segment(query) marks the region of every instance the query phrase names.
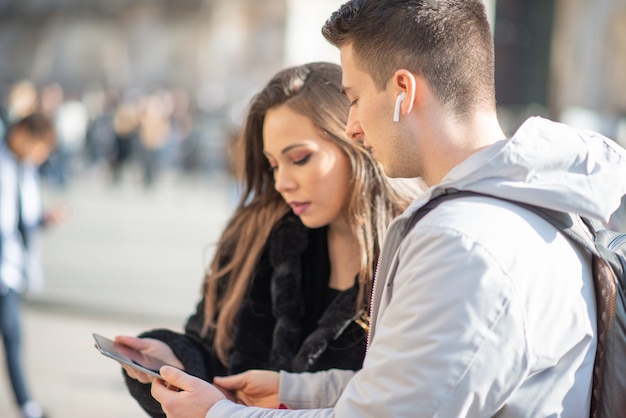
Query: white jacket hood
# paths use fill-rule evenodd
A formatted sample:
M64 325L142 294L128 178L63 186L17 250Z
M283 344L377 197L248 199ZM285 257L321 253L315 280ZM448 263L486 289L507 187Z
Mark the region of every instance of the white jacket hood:
M526 120L512 137L498 142L474 154L450 171L439 184L429 188L417 198L406 213L410 213L425 204L431 197L440 194L443 189L453 188L484 193L559 211L573 213L593 218L608 223L611 216L619 207L626 190L626 151L613 141L595 132L575 129L569 126L538 117L533 117Z

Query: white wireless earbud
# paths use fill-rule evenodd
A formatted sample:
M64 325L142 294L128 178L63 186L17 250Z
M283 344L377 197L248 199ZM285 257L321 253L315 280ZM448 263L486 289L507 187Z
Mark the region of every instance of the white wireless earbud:
M403 102L406 97L406 92L401 92L397 97L395 104L394 114L393 119L394 123L399 121L401 103Z

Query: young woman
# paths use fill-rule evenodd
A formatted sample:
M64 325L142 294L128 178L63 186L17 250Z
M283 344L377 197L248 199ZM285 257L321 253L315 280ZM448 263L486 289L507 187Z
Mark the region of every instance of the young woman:
M236 155L241 157L243 193L237 209L224 230L203 286L204 294L195 314L190 317L183 335L169 330L156 330L144 333L138 338L118 336L115 341L132 346L209 381L215 376L241 372L252 368L303 372L335 368L356 370L361 367L364 354L370 293L376 261L385 229L391 219L402 212L416 194L417 188L405 183L393 183L386 178L368 150L344 135L350 103L341 91L341 69L337 64L312 63L279 71L252 101ZM150 395L150 377L127 367L126 379L130 392L152 417L164 417L161 407Z

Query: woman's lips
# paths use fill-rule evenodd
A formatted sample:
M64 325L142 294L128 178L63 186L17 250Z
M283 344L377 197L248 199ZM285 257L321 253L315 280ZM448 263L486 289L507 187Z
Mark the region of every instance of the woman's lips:
M298 215L298 216L302 214L308 209L311 204L310 202L290 202L290 206L291 206L294 213L294 214Z

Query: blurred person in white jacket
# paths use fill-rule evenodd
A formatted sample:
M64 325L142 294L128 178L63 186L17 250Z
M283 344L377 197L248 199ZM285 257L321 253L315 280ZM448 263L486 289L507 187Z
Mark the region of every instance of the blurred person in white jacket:
M20 408L24 418L44 418L42 407L32 399L28 386L22 362L21 299L25 292L37 292L42 287L42 275L39 254L37 249L36 232L40 227L61 221L65 215L65 209L61 207L43 212L41 201L38 168L49 156L55 145L56 138L51 120L42 114L34 113L15 122L8 130L5 139L0 145L0 324L7 368L16 403Z
M529 118L511 138L506 138L496 117L493 40L482 0L351 0L344 4L324 25L323 36L340 49L344 91L352 103L347 130L349 136L366 144L390 177L422 177L430 187L389 227L374 284L368 349L362 369L357 373L333 370L309 375L252 371L214 381L233 392L246 405L285 406L291 410L266 409L236 404L208 384L168 366L161 369L162 379L153 380L152 392L170 418L213 417L548 417L589 417L593 366L596 348L596 312L590 255L569 241L544 219L515 204L488 197L469 197L443 202L400 239L411 215L433 197L450 188L479 192L608 222L626 192L626 152L608 138L540 118Z

